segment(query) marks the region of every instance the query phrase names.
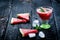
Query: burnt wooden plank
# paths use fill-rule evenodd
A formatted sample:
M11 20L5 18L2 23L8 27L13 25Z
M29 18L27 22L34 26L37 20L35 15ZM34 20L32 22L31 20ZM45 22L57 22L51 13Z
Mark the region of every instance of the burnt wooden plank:
M9 12L9 1L8 0L6 1L7 0L3 1L4 0L0 1L0 16L8 16L8 12L9 14L8 10Z
M49 23L50 25L51 23L51 28L48 30L40 30L42 31L46 34L46 38L42 39L38 36L38 33L37 36L38 37L30 39L29 37L22 38L20 32L19 33L19 28L30 28L28 29L34 28L30 25L32 25L32 22L35 18L36 16L40 21L41 24L41 19L39 17L36 13L36 8L40 6L44 6L49 5L47 6L52 6L51 2L50 1L50 0L45 1L47 0L32 0L32 3L26 3L25 0L23 1L25 2L21 2L18 0L12 0L11 11L9 19L9 24L8 22L7 30L5 36L5 40L56 40L57 39L56 36L56 28L54 20L55 22L53 14L50 20ZM24 13L25 12L29 12L31 17L30 18L30 22L29 23L23 24L11 25L10 22L12 17L18 17L16 15L19 13ZM41 2L42 2L42 3L41 4Z
M0 40L3 40L5 35L7 24L8 20L9 8L9 0L0 0Z
M37 36L36 40L38 39L41 39L41 40L57 40L57 33L56 33L57 30L56 30L55 19L54 19L55 18L53 12L48 24L49 23L51 25L51 28L47 30L40 30L43 31L46 34L46 38L45 39L42 39L41 38ZM36 1L33 1L33 3L34 4L33 7L34 9L32 11L35 11L33 12L33 15L35 14L35 16L32 17L37 17L40 20L40 23L41 23L41 20L38 15L36 14L36 8L41 6L51 6L52 7L52 3L51 0L36 0ZM31 20L33 21L34 19ZM37 1L38 1L38 2ZM42 2L42 3L41 2Z
M47 30L43 30L43 29L39 31L43 31L45 33L46 37L45 39L41 39L37 34L37 37L34 39L38 40L36 39L40 40L38 39L43 40L57 40L57 36L55 35L57 35L56 30L55 22L53 21L55 21L53 15L52 13L52 16L50 20L49 21L50 26L51 24L51 28ZM34 12L32 13L34 14L36 15L33 16L32 22L36 17L40 20L40 24L41 24L41 20L42 21L37 14L34 13L36 13L36 11L34 11L35 9L33 10Z
M58 34L56 33L56 25L55 25L55 19L54 19L54 15L52 14L51 18L49 22L50 25L51 25L51 28L49 30L40 30L40 31L43 31L46 34L46 38L45 39L42 39L38 36L38 33L36 38L32 38L32 39L30 39L27 37L27 38L23 38L21 39L21 37L19 37L20 39L19 40L25 40L26 39L26 40L57 40L57 36L56 35ZM32 7L32 17L31 18L32 18L32 22L35 18L38 18L40 20L40 23L41 23L41 20L38 15L36 14L36 8L40 6L44 6L45 5L45 6L52 6L52 3L50 1L47 0L47 3L46 0L43 1L43 0L40 0L39 2L38 0L34 0L32 6L34 6ZM38 1L38 2L37 1ZM36 3L37 2L37 3ZM42 3L41 3L42 2ZM40 4L39 3L40 3ZM38 4L39 4L39 5Z
M58 37L58 40L60 40L60 3L57 2L53 0L53 3L52 3L54 10L54 15L56 24L57 32L58 36L57 34Z
M60 0L52 0L58 3L60 3Z
M24 24L11 25L10 22L12 17L16 18L15 17L17 18L17 14L20 13L29 12L30 14L31 8L30 4L31 6L30 2L29 4L25 3L20 3L19 0L18 1L16 0L12 0L11 11L11 12L8 25L7 28L6 35L5 36L5 40L17 40L19 31L19 28L23 27L26 28L24 27L29 28L31 28L30 22L29 25L28 23ZM30 27L27 27L27 25L28 25ZM20 25L21 25L21 26L20 27ZM22 26L23 25L25 26Z

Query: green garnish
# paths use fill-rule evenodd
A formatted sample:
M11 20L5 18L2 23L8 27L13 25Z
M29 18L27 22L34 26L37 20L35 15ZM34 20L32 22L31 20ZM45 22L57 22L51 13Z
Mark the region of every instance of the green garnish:
M38 27L40 26L36 25L36 29L38 29Z
M40 26L36 25L35 29L40 30L41 29Z
M40 11L43 12L45 12L43 8L41 7L40 6Z

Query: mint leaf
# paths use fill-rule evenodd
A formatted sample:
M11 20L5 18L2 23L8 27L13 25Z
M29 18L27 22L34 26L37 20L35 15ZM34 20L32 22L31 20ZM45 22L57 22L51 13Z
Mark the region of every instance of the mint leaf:
M38 25L36 25L36 29L38 29Z
M40 30L41 29L40 26L36 25L35 29Z
M40 6L40 11L43 12L45 12L43 8L41 7Z

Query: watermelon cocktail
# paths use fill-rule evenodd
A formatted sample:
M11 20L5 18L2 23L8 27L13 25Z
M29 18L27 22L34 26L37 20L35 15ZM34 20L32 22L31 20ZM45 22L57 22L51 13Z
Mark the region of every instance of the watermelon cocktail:
M42 23L40 27L46 29L50 28L50 26L47 21L49 20L52 13L53 8L51 7L39 7L38 9L37 7L37 11L36 9L37 13L42 20Z

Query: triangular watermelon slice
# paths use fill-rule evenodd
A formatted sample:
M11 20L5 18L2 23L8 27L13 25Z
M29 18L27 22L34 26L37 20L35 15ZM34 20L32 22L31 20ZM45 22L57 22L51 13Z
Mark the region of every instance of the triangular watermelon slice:
M22 23L26 23L26 20L22 19L14 18L11 19L11 24L15 24Z
M22 35L22 37L28 36L29 33L35 33L39 32L35 29L19 29Z
M29 18L30 14L28 13L21 14L23 13L19 14L17 14L17 17L20 18L24 19L28 21L29 21Z

